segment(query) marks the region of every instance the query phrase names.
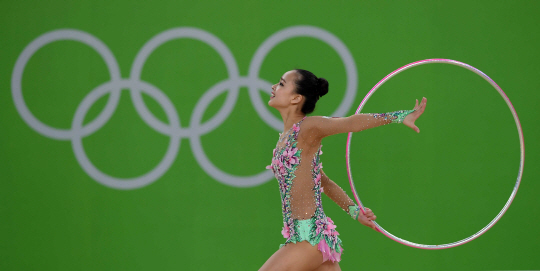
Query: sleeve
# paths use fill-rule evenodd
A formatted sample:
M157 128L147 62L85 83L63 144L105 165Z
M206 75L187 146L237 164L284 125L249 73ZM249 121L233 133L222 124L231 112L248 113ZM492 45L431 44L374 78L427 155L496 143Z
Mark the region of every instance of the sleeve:
M340 133L357 132L376 127L392 123L402 123L407 115L415 111L416 110L402 110L386 113L372 113L356 114L348 117L340 118L318 117L319 116L309 117L313 120L311 122L312 128L316 136L321 139L331 135Z

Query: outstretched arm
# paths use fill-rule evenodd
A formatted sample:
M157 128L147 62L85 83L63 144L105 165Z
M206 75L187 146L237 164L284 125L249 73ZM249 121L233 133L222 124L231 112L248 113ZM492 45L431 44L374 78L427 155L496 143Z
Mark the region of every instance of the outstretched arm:
M348 197L344 190L331 180L328 177L321 169L321 184L323 192L346 212L349 213L350 206L358 208L352 199ZM361 223L366 226L370 227L377 231L378 231L375 225L371 220L375 220L377 218L374 214L370 209L366 207L366 214L359 213L357 219Z
M415 106L412 110L404 110L386 113L374 113L358 114L343 118L339 118L317 117L319 116L310 117L310 127L316 137L320 139L331 135L340 133L357 132L376 127L392 123L402 123L419 133L419 128L415 126L414 122L425 110L427 99L424 97L419 105L417 99Z

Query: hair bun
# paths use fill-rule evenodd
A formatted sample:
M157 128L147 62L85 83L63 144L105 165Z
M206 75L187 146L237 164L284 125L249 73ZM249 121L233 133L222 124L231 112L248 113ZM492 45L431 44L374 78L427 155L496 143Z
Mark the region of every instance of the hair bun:
M295 93L301 95L305 98L305 102L303 103L301 111L305 114L309 114L313 112L316 104L320 97L321 97L328 93L328 81L323 78L319 78L312 73L306 70L300 69L293 70L298 74L298 76L295 82Z
M329 85L328 81L322 77L317 79L318 87L318 96L321 97L327 94L328 93Z

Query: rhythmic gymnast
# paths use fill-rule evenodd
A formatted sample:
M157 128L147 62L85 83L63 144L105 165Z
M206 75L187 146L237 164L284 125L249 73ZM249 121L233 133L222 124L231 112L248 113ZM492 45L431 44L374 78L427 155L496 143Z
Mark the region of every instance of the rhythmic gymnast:
M343 251L342 244L333 222L323 211L320 193L324 193L343 209L362 224L377 230L373 222L377 218L370 209L365 207L366 213L362 214L359 207L347 196L345 192L324 173L320 159L321 151L321 142L324 137L340 133L357 132L391 123L402 123L419 133L419 128L413 123L424 111L427 99L423 98L419 105L417 100L413 110L404 110L379 114L358 114L342 118L332 118L316 116L305 117L314 110L317 100L328 92L328 83L326 79L317 77L309 71L297 69L285 73L277 84L273 85L269 105L280 112L284 125L284 131L280 136L273 153L272 163L267 168L272 170L279 183L283 217L283 225L282 234L286 241L264 264L259 270L340 270L339 263Z

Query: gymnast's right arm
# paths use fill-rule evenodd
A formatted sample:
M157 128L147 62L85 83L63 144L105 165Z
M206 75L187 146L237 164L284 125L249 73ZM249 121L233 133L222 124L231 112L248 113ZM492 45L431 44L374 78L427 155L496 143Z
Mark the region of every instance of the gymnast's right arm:
M373 212L369 208L365 208L366 213L362 215L361 211L351 198L350 199L343 189L337 185L334 181L330 180L326 174L321 169L321 187L324 193L337 204L346 212L350 214L353 219L357 220L364 225L370 227L378 232L377 228L371 220L377 219Z

